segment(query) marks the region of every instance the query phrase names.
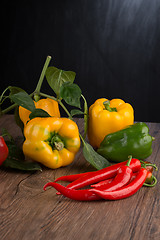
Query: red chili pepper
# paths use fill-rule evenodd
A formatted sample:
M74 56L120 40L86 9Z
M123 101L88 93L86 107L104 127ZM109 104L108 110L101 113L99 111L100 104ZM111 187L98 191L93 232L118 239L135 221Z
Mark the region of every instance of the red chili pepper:
M152 172L151 172L147 170L151 168L149 168L147 169L146 167L147 173L146 179L143 185L148 187L152 187L156 185L157 184L157 180L155 176L154 176ZM131 178L130 182L134 180L136 177L138 173L137 171L135 174L134 172Z
M147 172L147 176L145 182L146 183L151 184L153 181L153 177L152 172L148 171Z
M111 182L100 186L96 188L96 189L108 191L113 191L123 187L124 186L128 183L129 183L130 180L132 176L133 172L131 168L129 167L132 157L130 157L126 165L125 166L121 166L117 171L117 175L115 177Z
M2 165L2 164L6 159L8 155L9 151L4 139L1 135L0 138L0 165Z
M126 165L128 161L123 161L125 162L118 163L116 164L105 168L94 172L91 172L79 178L66 186L69 188L74 189L78 189L94 183L96 183L100 181L115 177L119 168L120 167ZM137 159L132 159L130 164L130 168L131 168L133 172L137 172L141 167L141 164L139 160Z
M144 161L140 160L141 164L142 162L142 167L146 168L147 170L148 171L153 172L153 167L157 172L158 169L156 165L157 164L153 164L147 161Z
M139 161L142 162L142 167L146 168L147 172L148 172L147 177L145 181L144 186L149 186L151 187L156 185L157 181L156 177L154 175L153 177L152 171L153 173L153 169L158 170L157 166L156 165L151 163L147 161L143 162L144 161ZM110 178L112 179L108 179L101 181L98 183L91 185L91 187L96 187L94 188L100 187L113 181L114 178ZM134 172L132 175L130 182L137 176L138 172Z
M52 186L62 194L67 197L74 200L85 201L89 201L98 200L102 198L89 191L92 189L77 190L68 188L61 185L57 183L53 182L48 182L44 187L44 189L45 191L48 186ZM111 191L116 190L122 187L128 183L132 175L132 170L128 167L123 166L118 169L118 173L115 178L112 182L111 184L105 185L98 188L95 188L101 190L106 190Z
M149 165L148 167L148 165L144 167L148 170L147 171L152 173L153 171L153 166Z
M156 177L151 173L153 172L148 172L147 175L144 185L144 186L151 187L155 186L157 184L157 180Z
M90 193L90 189L79 190L71 189L54 182L50 182L46 184L43 189L46 190L46 187L51 186L53 187L62 194L66 197L67 197L74 200L85 201L89 201L98 200L102 198L100 197L95 194L91 192Z
M51 186L58 190L60 193L67 197L75 200L88 201L95 200L99 200L100 198L98 195L98 199L96 195L97 194L92 194L90 191L90 189L80 190L71 189L66 187L64 187L61 185L53 182L49 182L51 183L47 183L44 187L44 190L46 190L46 187ZM116 190L124 186L129 182L132 175L132 170L128 165L130 164L131 158L130 158L126 166L123 166L118 169L117 174L113 181L109 184L107 184L96 189L102 190L111 191L112 191Z
M153 170L154 168L157 172L158 169L156 165L151 163L147 161L145 161L145 162L141 160L142 166L143 167L147 170L148 174L147 172L147 176L144 184L143 185L148 187L152 187L156 185L157 181L156 177L153 175Z
M90 190L91 191L96 194L100 197L107 200L116 200L125 198L129 197L138 191L143 185L145 181L147 174L147 170L145 168L141 168L138 173L135 179L127 185L122 188L115 191L103 191L96 189L95 188Z
M71 182L76 180L81 177L91 172L87 172L85 173L81 173L72 175L68 175L62 176L54 180L54 182L61 181L67 181Z
M109 178L111 179L107 179L99 182L99 183L93 184L90 186L94 188L101 187L108 184L112 182L114 178Z

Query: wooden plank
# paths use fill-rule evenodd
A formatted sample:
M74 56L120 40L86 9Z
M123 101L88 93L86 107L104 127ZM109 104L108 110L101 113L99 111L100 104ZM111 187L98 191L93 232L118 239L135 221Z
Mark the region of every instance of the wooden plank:
M75 161L69 166L55 170L48 169L44 167L42 172L29 173L18 171L0 169L0 239L5 240L15 239L19 240L52 239L64 240L71 239L91 239L112 240L121 239L125 240L132 239L139 239L144 240L151 239L160 240L160 212L159 195L160 197L159 183L153 188L143 187L134 195L130 198L118 201L106 201L104 200L92 202L84 202L74 201L64 197L56 195L56 190L48 187L47 191L43 191L43 185L49 181L52 181L59 176L94 170L84 159L81 149L77 155ZM156 164L160 169L160 148L159 144L160 140L160 124L156 123L148 123L151 133L155 138L153 145L153 154L147 159ZM7 115L0 118L0 128L5 127L17 140L21 135L21 131L15 124L13 116ZM83 120L78 118L77 123L82 133L83 130ZM155 172L156 178L160 181L158 172ZM67 185L64 181L62 184Z

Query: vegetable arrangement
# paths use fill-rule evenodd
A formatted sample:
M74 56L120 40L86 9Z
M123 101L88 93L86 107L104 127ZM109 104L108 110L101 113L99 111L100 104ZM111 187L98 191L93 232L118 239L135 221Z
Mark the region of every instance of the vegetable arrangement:
M12 151L9 151L9 159L6 159L2 165L4 167L19 168L17 169L35 171L35 162L36 160L36 170L41 170L42 172L41 164L53 169L70 164L74 159L80 147L80 138L82 142L83 153L86 160L97 169L101 169L110 165L109 161L95 151L91 145L85 140L86 138L88 127L88 109L87 102L78 85L74 83L74 81L76 74L71 71L66 71L53 67L48 67L51 59L49 55L46 59L44 66L35 90L29 94L21 88L13 86L7 87L0 96L0 115L5 114L14 109L15 109L15 115L16 123L21 127L24 137L23 150L23 154L30 157L34 162L30 162L30 168L28 169L27 162L22 158L16 155L14 167L12 162L13 156ZM82 136L79 132L78 127L73 118L75 115L80 115L84 116L84 135ZM42 84L45 79L53 91L53 96L47 94L42 91ZM6 109L2 109L4 101L9 98L13 104ZM61 117L59 107L63 108L69 119ZM72 109L69 112L65 104L70 105ZM70 128L74 127L74 131ZM43 147L47 148L44 151Z
M134 123L134 111L132 106L121 99L115 99L109 100L105 98L101 98L97 100L88 108L87 102L78 85L74 83L76 74L71 71L66 71L53 67L48 67L52 57L48 56L45 63L35 90L29 94L21 88L13 86L7 87L0 96L0 114L3 115L15 108L15 121L21 129L24 137L22 149L17 148L16 144L11 136L7 142L0 136L0 164L2 167L30 171L42 170L43 166L54 169L69 165L74 161L76 155L79 150L82 142L83 154L85 158L96 170L96 171L58 177L54 182L49 182L44 186L44 190L50 186L54 187L59 193L71 199L85 201L105 199L110 200L116 200L128 197L137 192L143 185L152 187L156 185L157 180L153 173L153 169L158 169L155 165L144 160L152 154L152 142L154 138L150 136L148 126L143 122ZM84 132L83 137L80 133L78 127L73 117L77 115L83 116L84 122ZM53 92L53 96L42 92L42 84L45 78ZM2 108L4 100L10 98L12 105L5 109ZM66 186L56 183L59 181L68 181L71 183ZM60 113L60 107L67 113L67 117L62 117ZM25 156L30 158L32 162L25 161ZM85 140L88 134L89 143ZM70 112L67 108L66 105L71 107Z
M128 161L125 161L106 168L102 169L98 171L85 173L82 175L77 174L77 179L75 175L71 175L70 178L68 176L64 176L57 179L53 182L49 182L43 187L45 191L47 187L52 186L62 194L67 197L74 200L85 201L90 201L103 199L112 200L116 200L125 198L131 196L139 190L145 183L148 172L146 167L142 167L141 163L138 159L134 159L130 156ZM73 182L67 185L67 187L61 185L55 182L62 180L65 181L71 181L73 178ZM156 168L155 164L143 163L146 166L152 166ZM93 188L85 189L79 189L90 185ZM156 181L151 185L150 186L154 186L156 183ZM98 184L93 184L98 182ZM149 186L147 183L146 186Z

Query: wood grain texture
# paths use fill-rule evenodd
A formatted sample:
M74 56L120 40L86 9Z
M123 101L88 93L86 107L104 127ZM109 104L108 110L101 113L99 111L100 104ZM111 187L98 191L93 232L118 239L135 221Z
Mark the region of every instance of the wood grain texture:
M84 202L74 201L61 196L56 196L56 190L47 187L47 191L43 191L44 184L58 177L64 175L94 170L85 160L82 154L82 150L80 150L76 157L75 161L69 166L55 170L44 168L42 172L29 173L18 171L0 169L0 240L29 240L36 239L40 240L49 239L64 240L72 239L115 240L119 239L128 240L147 240L151 239L156 240L160 240L160 205L159 201L160 197L159 183L153 188L143 187L134 195L130 198L118 201L106 201ZM150 129L150 133L156 138L153 144L153 154L147 159L156 164L160 169L160 124L154 123L147 123ZM5 115L0 120L0 128L5 127L16 139L21 136L21 132L15 123L12 115ZM83 130L83 123L82 119L77 119L77 123L82 133ZM157 179L160 180L159 173L155 172Z

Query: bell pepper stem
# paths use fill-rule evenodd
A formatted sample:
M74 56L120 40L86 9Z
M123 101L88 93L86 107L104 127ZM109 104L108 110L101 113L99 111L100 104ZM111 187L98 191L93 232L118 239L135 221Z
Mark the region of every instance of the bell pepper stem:
M64 147L64 146L63 142L55 142L54 144L56 149L59 151L61 151Z
M108 110L110 112L117 112L117 109L115 108L111 108L110 105L110 101L108 100L106 101L104 101L103 104L106 110Z
M51 147L55 148L59 151L63 149L64 148L64 144L61 139L58 135L53 135L49 142L50 142Z

